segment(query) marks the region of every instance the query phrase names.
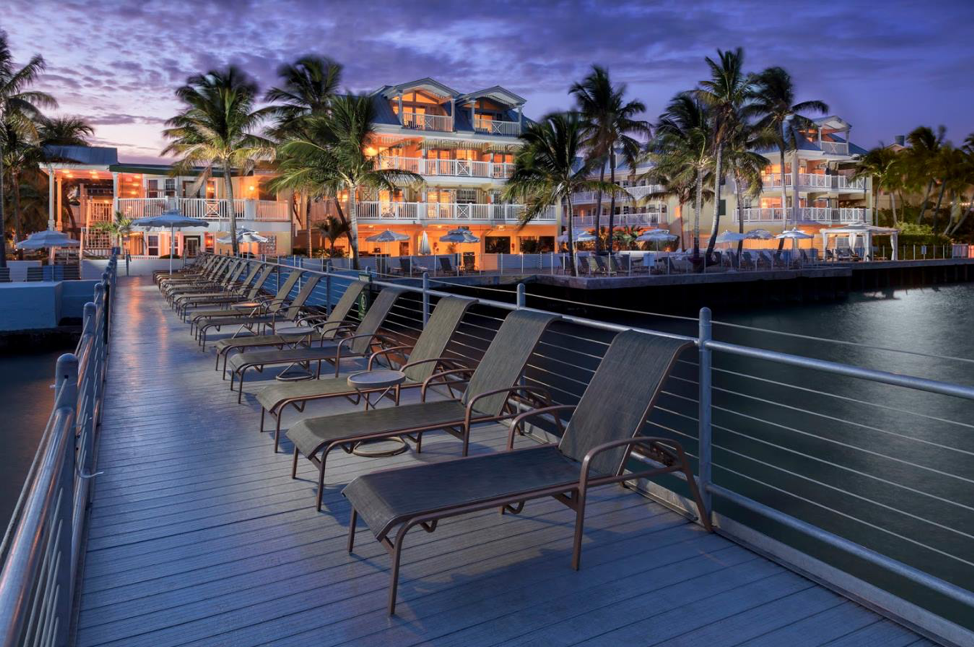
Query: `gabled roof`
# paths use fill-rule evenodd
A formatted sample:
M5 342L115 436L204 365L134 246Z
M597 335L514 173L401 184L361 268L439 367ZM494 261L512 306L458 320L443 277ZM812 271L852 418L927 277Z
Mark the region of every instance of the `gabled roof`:
M401 93L413 90L423 89L451 97L459 97L461 93L430 77L426 77L421 79L409 82L391 86L384 86L375 92L389 99L393 98Z
M44 147L45 154L57 163L77 164L95 166L108 166L118 163L117 149L108 147L70 146L48 145Z
M838 116L833 115L812 120L817 125L826 128L843 130L851 128L851 124L850 124Z
M517 106L523 105L527 100L497 84L495 86L474 92L468 93L458 97L458 101L466 102L475 100L479 98L488 98L508 105Z

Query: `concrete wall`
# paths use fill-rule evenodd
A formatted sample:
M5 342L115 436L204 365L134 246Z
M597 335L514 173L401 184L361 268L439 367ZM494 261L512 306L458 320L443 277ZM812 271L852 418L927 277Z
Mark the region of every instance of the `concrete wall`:
M128 262L120 258L118 262L118 276L151 276L154 271L166 271L170 268L169 259L134 259ZM85 259L82 264L82 279L99 280L107 265L108 260L94 259ZM172 267L174 271L184 267L184 259L172 259ZM187 259L185 263L190 265L195 259Z
M0 331L43 329L55 328L66 319L82 319L84 304L93 300L93 292L96 281L71 281L67 282L41 282L0 284Z
M6 265L10 268L11 280L14 281L26 281L27 267L37 267L41 266L41 261L37 260L24 261L8 260Z

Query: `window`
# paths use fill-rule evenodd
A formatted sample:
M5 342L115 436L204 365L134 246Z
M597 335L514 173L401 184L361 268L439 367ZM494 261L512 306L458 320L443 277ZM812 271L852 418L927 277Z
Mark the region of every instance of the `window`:
M159 236L154 234L149 234L147 237L147 252L149 256L159 256Z
M506 254L510 253L511 247L511 241L510 237L504 237L488 236L484 238L485 244L485 253L492 254L502 253Z
M165 188L164 193L165 197L176 197L176 178L166 178L165 181Z
M160 197L159 188L159 181L155 179L151 179L146 181L146 196L149 198L156 198Z
M456 192L456 199L457 203L473 204L477 202L477 191L474 189L458 189Z

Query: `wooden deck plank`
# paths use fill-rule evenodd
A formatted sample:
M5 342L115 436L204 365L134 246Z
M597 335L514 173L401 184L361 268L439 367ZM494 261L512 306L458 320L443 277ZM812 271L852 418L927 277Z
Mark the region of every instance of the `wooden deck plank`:
M181 645L411 645L434 641L439 645L550 644L732 643L858 644L882 638L915 643L919 637L714 534L707 533L654 502L617 487L595 492L589 502L582 571L569 569L573 513L553 500L533 502L517 517L486 511L442 523L436 533L411 535L404 553L398 616L390 619L385 612L389 557L363 526L352 557L345 552L349 508L339 490L358 475L375 469L458 457L460 444L450 436L434 434L424 441L424 452L376 460L340 454L330 461L323 514L314 511L315 470L302 459L297 480L290 479L290 444L275 455L271 433L258 433L259 411L253 395L273 374L247 381L243 405L213 367L213 354L198 351L186 327L168 310L151 281L126 279L120 281L98 467L105 472L95 484L76 644L158 647ZM503 449L507 429L495 426L474 431L472 453ZM289 412L284 420L353 409L351 402L313 403L304 414Z

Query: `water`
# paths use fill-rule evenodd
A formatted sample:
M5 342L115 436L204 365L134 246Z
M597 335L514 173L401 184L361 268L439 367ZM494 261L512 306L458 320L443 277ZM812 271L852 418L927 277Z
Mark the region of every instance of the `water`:
M60 355L73 349L63 351L9 356L0 356L0 409L3 423L0 427L0 442L4 450L0 454L0 525L6 527L53 406L54 391L50 386L53 382L55 362Z

